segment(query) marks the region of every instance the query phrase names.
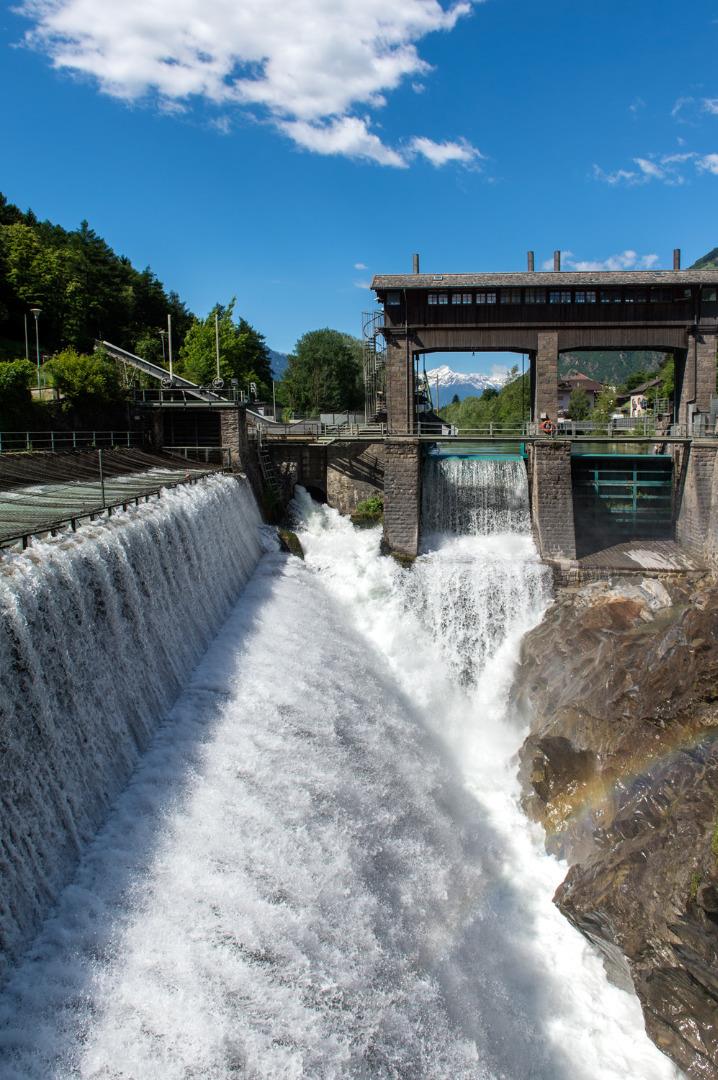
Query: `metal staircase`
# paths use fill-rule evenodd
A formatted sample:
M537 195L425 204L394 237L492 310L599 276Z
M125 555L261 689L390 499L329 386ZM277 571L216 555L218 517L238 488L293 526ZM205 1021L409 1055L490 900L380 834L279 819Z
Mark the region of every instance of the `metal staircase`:
M365 418L368 423L379 421L385 413L385 377L386 343L381 331L384 324L384 314L382 310L366 312L362 314L362 332L363 366L365 393Z

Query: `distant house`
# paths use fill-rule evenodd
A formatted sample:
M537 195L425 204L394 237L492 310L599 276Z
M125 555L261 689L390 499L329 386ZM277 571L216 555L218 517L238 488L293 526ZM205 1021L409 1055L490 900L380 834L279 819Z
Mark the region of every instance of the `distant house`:
M654 378L635 387L628 393L619 395L616 400L617 405L621 407L625 406L625 410L630 417L640 417L646 415L651 409L651 401L657 394L651 395L651 400L647 395L653 390L657 391L662 383L661 378Z
M598 396L604 389L604 385L599 382L580 372L573 372L558 382L558 405L559 415L569 415L569 401L572 392L577 389L584 390L588 398L590 410L594 408Z

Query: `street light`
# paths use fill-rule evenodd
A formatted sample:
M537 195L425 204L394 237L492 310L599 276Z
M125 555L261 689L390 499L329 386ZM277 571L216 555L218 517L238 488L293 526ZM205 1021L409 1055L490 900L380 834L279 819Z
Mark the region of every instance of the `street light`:
M161 338L162 346L163 362L163 366L166 366L165 340L167 333L166 329L160 329L159 334Z
M218 312L215 312L215 329L216 351L216 378L218 385L221 380L220 365L220 354L219 331L219 316Z
M30 309L31 313L34 317L36 334L36 349L37 371L37 386L39 392L41 388L40 359L39 338L39 327L38 322L42 309L39 307L34 307Z

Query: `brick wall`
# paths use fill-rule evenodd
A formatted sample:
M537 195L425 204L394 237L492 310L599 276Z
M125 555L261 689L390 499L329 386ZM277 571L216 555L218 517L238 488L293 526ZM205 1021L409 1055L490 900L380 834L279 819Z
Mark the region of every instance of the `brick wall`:
M421 499L421 448L418 440L411 439L397 440L388 439L385 444L384 483L384 540L388 550L401 555L412 557L418 555Z
M341 513L348 514L354 512L358 503L374 495L383 493L384 487L384 466L385 456L383 443L352 442L331 444L327 448L326 483L326 492L329 505L338 509Z
M718 568L718 442L694 442L690 446L676 524L676 538L687 551L710 567Z
M576 548L573 509L571 466L571 447L569 442L559 441L530 443L529 450L529 472L532 526L537 545L542 558L559 558L576 560Z

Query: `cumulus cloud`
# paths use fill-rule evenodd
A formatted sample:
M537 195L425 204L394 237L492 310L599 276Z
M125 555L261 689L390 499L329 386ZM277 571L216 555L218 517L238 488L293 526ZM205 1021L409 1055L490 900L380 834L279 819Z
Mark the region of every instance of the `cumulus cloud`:
M367 265L362 262L356 262L354 265L354 269L361 271L364 270L368 269Z
M639 255L636 251L629 249L601 260L583 260L575 258L571 251L561 251L561 269L579 271L613 271L651 269L655 267L659 261L658 255L652 254ZM543 270L553 270L553 259L548 259L542 265Z
M710 99L703 99L703 111L711 115L718 115L718 98L714 98Z
M698 158L696 162L697 169L701 172L708 172L718 176L718 153L710 153Z
M48 55L55 67L94 78L103 92L126 101L153 99L163 107L184 108L197 99L225 109L232 105L257 109L303 148L324 154L341 154L395 167L406 166L406 154L386 146L370 128L368 119L354 115L356 108L381 108L388 94L407 79L418 87L431 69L418 52L417 43L430 32L451 31L477 0L394 0L392 5L380 0L286 0L280 5L268 5L265 0L131 0L112 5L91 0L20 0L18 10L34 23L25 40ZM412 149L438 165L443 147L444 161L466 162L468 150L462 143L447 143Z
M439 143L425 137L414 137L409 144L409 152L421 155L436 167L440 167L450 162L456 162L467 165L480 159L482 156L478 149L474 147L465 140L453 141L447 141Z

